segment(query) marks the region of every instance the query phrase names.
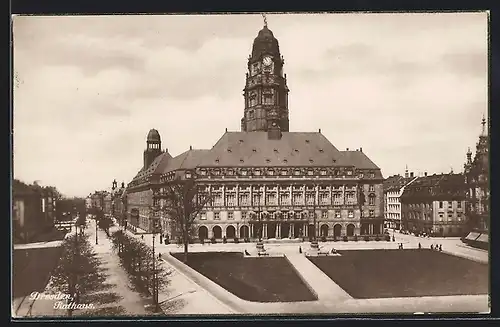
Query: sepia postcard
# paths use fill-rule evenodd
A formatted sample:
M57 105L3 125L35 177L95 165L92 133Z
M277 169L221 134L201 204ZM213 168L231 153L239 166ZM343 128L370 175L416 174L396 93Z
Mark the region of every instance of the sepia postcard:
M261 13L243 14L12 16L13 74L12 279L12 318L58 317L67 319L236 315L316 315L331 316L365 314L490 313L489 223L490 219L488 77L488 12L396 13L354 12L305 14Z

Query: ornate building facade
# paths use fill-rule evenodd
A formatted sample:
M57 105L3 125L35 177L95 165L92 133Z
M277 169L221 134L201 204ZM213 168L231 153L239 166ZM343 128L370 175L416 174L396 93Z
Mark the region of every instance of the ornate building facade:
M467 161L464 165L464 173L467 186L467 200L468 204L466 209L467 223L467 230L473 233L466 237L476 243L485 243L486 248L489 241L490 197L489 174L489 138L486 126L486 119L482 118L482 131L477 142L475 155L473 160L470 148L467 153Z
M248 60L248 69L244 91L244 110L240 132L226 131L211 149L191 149L175 157L162 150L159 132L153 129L148 133L143 167L127 187L126 193L129 224L149 232L152 226L151 217L159 215L164 233L174 236L169 217L153 208L166 205L163 187L175 178L195 178L200 192L210 193L212 200L197 217L196 237L201 239L214 238L257 238L272 239L324 236L328 238L359 235L375 235L383 233L383 179L380 169L366 155L362 149L340 151L320 132L289 132L289 123L287 78L283 71L284 60L280 53L278 41L266 25L254 40L251 56Z

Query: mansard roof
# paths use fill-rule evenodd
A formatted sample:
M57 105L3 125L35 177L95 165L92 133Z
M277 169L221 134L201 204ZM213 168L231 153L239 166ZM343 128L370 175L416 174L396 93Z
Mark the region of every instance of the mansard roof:
M437 199L441 198L460 197L465 197L466 188L465 179L463 174L453 174L436 174L424 177L420 177L412 183L406 187L401 198L422 197L432 197Z
M203 159L199 166L208 167L248 167L279 166L334 166L341 156L341 153L321 133L291 132L282 132L282 137L279 139L268 139L268 132L226 132Z

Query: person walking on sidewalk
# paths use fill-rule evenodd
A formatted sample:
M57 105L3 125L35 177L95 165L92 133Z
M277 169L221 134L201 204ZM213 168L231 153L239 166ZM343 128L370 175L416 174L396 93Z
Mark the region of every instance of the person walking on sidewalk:
M421 249L421 243L418 243L418 248Z

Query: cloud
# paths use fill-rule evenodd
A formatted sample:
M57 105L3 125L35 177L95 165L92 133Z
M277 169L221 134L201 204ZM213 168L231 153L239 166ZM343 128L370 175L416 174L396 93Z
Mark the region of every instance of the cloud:
M142 165L142 154L148 129L157 128L162 136L162 146L175 156L189 148L211 148L226 130L239 130L244 104L242 95L248 58L253 41L262 25L261 15L209 15L125 16L18 16L14 18L14 68L17 78L17 87L14 91L14 175L28 181L36 180L55 185L68 195L83 195L109 186L114 178L128 182ZM480 119L487 109L487 15L475 14L402 14L268 15L269 25L279 42L289 86L290 127L292 131L322 131L338 149L361 147L386 175L402 172L405 165L430 172L448 171L451 164L457 172L461 169L467 148L475 143L480 129Z

